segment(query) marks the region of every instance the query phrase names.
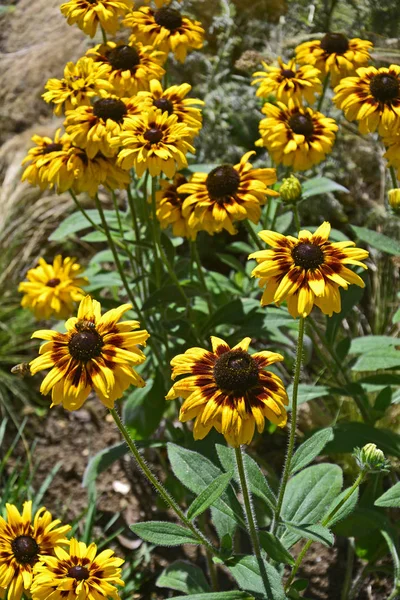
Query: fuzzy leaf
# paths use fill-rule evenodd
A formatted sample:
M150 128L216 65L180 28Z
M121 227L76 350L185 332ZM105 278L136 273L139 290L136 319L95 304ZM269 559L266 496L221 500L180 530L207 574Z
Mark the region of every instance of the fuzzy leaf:
M130 528L133 532L144 540L159 546L178 546L182 544L198 544L200 543L197 537L188 529L174 523L162 521L152 521L150 522L140 522L130 526Z
M232 472L228 473L224 473L220 475L205 488L195 499L192 503L187 512L187 517L192 520L199 516L221 496L226 489L232 477Z
M315 433L308 439L300 445L293 456L291 463L291 472L292 474L302 469L314 460L333 436L332 428L325 428Z

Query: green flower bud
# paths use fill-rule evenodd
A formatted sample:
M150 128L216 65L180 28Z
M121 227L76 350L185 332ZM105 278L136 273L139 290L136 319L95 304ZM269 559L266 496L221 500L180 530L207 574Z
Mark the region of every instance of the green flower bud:
M387 471L390 469L390 464L385 457L384 453L373 443L369 443L361 448L354 448L354 456L361 470L372 473L374 472Z
M289 178L285 178L279 190L280 196L283 202L290 204L294 204L301 198L302 192L302 188L300 182L292 173Z
M392 208L395 212L400 212L400 190L399 188L395 188L388 191L388 195L389 203Z

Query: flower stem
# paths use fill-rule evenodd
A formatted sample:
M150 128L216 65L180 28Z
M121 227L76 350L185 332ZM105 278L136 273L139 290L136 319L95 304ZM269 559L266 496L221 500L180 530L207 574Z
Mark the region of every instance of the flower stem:
M235 448L236 462L240 483L244 506L244 511L249 529L249 533L251 540L254 553L258 563L266 594L266 598L270 597L269 593L270 589L270 586L263 558L262 559L261 549L256 522L254 511L252 506L250 494L247 481L247 476L243 459L244 452L243 447Z
M217 551L203 533L199 531L197 527L187 518L175 500L153 473L142 457L133 440L132 440L119 415L115 409L108 409L113 418L130 451L144 474L164 501L175 513L184 524L196 537L201 545L205 546L206 550L218 557Z
M245 221L244 219L244 224L250 236L255 243L258 248L262 250L264 247L261 240L260 239L254 231L251 226L247 219Z
M390 166L389 169L390 175L392 182L392 184L394 188L398 188L398 183L396 174L393 166Z
M301 229L300 221L299 216L298 209L296 205L293 205L292 210L293 210L293 214L295 225L298 234Z
M303 347L305 323L305 318L300 316L295 366L293 385L292 404L291 420L290 433L287 453L278 497L277 504L271 527L271 533L275 534L278 526L285 492L287 484L290 475L291 463L294 449L297 421L297 401L303 351Z
M211 300L211 296L208 290L204 275L202 266L198 250L197 242L194 240L190 242L194 258L198 268L198 272L200 281L204 291L205 297L210 315L211 317L213 310Z
M101 25L101 29L103 41L104 44L107 44L107 36L105 31L103 27Z
M325 77L323 85L323 89L320 97L318 103L317 107L317 111L319 111L321 110L325 95L329 82L330 77L330 73L328 73Z

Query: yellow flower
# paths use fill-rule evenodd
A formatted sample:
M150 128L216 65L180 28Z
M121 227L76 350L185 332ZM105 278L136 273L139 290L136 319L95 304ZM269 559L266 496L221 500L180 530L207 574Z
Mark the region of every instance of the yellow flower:
M392 208L395 212L399 212L400 210L400 190L399 188L395 188L388 191L388 195L389 203Z
M256 142L256 146L265 146L276 164L282 164L286 166L292 166L295 171L307 170L324 160L327 154L331 152L338 127L333 119L326 117L321 113L310 108L303 108L289 101L289 107L279 102L275 105L268 103L264 105L262 112L267 116L260 123L260 129L261 139Z
M65 534L71 529L69 525L60 526L60 520L52 520L52 515L43 507L38 510L32 520L32 501L26 501L23 506L22 515L13 504L6 504L7 515L5 519L0 516L0 588L8 590L8 600L20 600L23 593L28 594L32 583L33 569L39 558L39 554L53 555L56 548L63 544L68 544Z
M48 80L45 86L46 91L42 96L47 103L53 102L55 105L54 113L61 116L63 110L69 110L77 106L86 105L90 104L90 99L99 96L107 95L107 92L112 92L113 86L108 82L107 78L108 68L104 65L96 63L90 58L84 57L78 60L76 64L72 62L68 62L64 70L64 79L57 79L53 78Z
M253 169L248 160L256 152L250 151L241 158L240 163L234 166L227 164L221 165L215 168L208 174L199 172L193 174L190 182L179 187L178 192L188 194L183 204L183 216L188 222L189 227L199 230L205 230L211 235L224 229L233 235L238 233L232 222L248 219L257 224L261 215L261 207L266 201L266 196L278 196L278 193L266 187L276 182L276 169Z
M161 190L156 192L156 198L157 208L156 215L163 230L172 224L172 231L174 236L181 236L192 240L196 239L197 233L197 229L190 227L187 218L183 217L182 211L183 201L187 198L187 194L178 193L178 187L188 182L186 178L180 173L176 173L172 183L164 179L160 180Z
M26 276L29 281L20 283L18 290L24 294L20 305L30 308L38 319L47 319L53 315L59 318L65 318L70 316L74 309L74 302L81 301L85 294L81 287L89 283L86 277L80 277L83 270L75 258L67 257L63 259L61 255L57 255L52 264L48 264L43 258L39 258L39 266L28 271Z
M364 134L378 130L380 135L390 135L400 127L400 66L391 64L389 68L383 67L378 69L374 67L361 68L357 70L357 76L344 78L335 89L335 95L333 100L337 107L342 109L348 121L359 120L359 131Z
M150 91L139 92L138 96L143 100L143 110L147 110L153 106L159 109L163 112L166 111L169 115L174 114L177 116L179 122L185 123L192 131L192 137L198 133L202 125L202 115L200 107L204 105L204 102L196 98L185 98L192 89L190 85L186 83L179 85L174 85L168 88L163 91L161 83L157 80L150 81Z
M125 15L133 6L133 0L71 0L61 5L60 9L62 13L67 19L69 25L77 24L79 28L91 37L94 37L99 24L107 32L114 35L119 28L119 23L118 18Z
M384 135L383 140L382 140L384 144L386 149L386 153L384 155L388 162L388 166L394 167L397 171L397 177L400 178L400 130L397 130L397 132L389 134Z
M106 98L102 98L95 101L92 106L82 106L70 111L66 112L65 126L73 144L81 148L85 149L89 158L94 158L99 151L104 157L110 157L115 156L118 152L118 147L110 145L111 139L119 135L123 129L128 116L137 115L141 113L141 104L136 97L120 99L115 96L111 96Z
M117 166L114 158L106 158L99 153L91 159L84 150L71 145L70 135L65 134L59 139L56 134L55 143L49 138L42 138L38 136L33 136L32 140L38 144L37 148L32 148L23 162L32 161L23 173L22 180L26 180L33 185L38 185L42 189L55 187L58 193L62 193L70 189L77 193L86 192L92 197L97 193L99 185L103 185L109 189L126 188L130 181L129 174Z
M68 552L60 548L55 548L55 556L41 556L34 570L34 580L31 590L33 600L95 600L108 599L119 600L120 597L116 586L125 586L121 576L121 566L125 560L115 557L113 551L106 549L97 555L97 547L93 542L89 546L72 538Z
M314 104L316 94L322 93L322 85L320 79L320 71L311 65L297 66L295 60L290 60L287 65L279 58L279 66L270 66L263 62L264 71L258 71L253 74L254 80L251 85L260 84L255 95L262 97L267 98L271 95L275 96L277 100L286 104L291 99L300 105L304 99L310 104Z
M135 95L139 91L149 89L149 83L152 78L159 79L166 73L162 66L166 59L166 54L155 49L151 46L145 46L140 42L132 40L128 45L122 41L117 43L110 41L105 44L100 44L89 50L86 54L93 58L96 62L101 64L105 67L108 74L108 80L112 85L115 94L120 97L130 97Z
M157 8L161 8L163 5L167 5L171 4L172 0L154 0L155 4ZM146 4L148 4L152 1L150 0L144 0ZM183 0L178 0L176 1L180 2Z
M255 258L259 264L252 272L252 276L260 278L259 287L266 287L261 300L263 307L274 302L279 305L286 299L289 312L294 318L299 316L306 317L311 311L314 304L320 308L323 313L332 316L333 312L340 313L341 307L340 287L347 289L349 284L355 284L364 287L364 282L359 276L345 266L349 264L367 268L361 261L368 257L368 252L355 246L354 242L348 241L331 243L328 239L331 227L328 222L324 222L313 234L306 230L300 231L297 238L266 230L259 233L260 238L273 249L257 251L248 257Z
M124 124L124 130L114 142L117 147L122 146L118 156L117 164L124 169L135 168L138 177L142 176L147 168L151 176L156 176L163 172L168 178L172 178L177 170L187 166L187 160L185 155L188 151L195 152L195 150L187 140L191 137L192 130L183 123L179 123L176 115L171 115L153 107L138 117L127 118Z
M171 362L173 368L172 379L180 375L186 376L175 383L166 396L167 401L181 396L185 399L180 411L179 419L183 422L196 418L193 431L194 439L203 439L213 427L222 434L230 445L235 447L250 443L254 435L255 425L262 434L265 418L282 428L286 423L287 417L285 407L288 403L287 395L281 379L273 373L263 370L268 366L284 358L275 352L263 351L250 355L247 350L251 341L249 336L231 349L224 340L211 336L212 352L197 347L188 349L184 354L177 355Z
M370 61L370 51L373 45L371 42L357 38L349 39L344 35L340 33L328 33L320 40L314 40L300 44L296 49L296 61L302 64L312 65L319 69L324 76L330 74L332 87L336 86L342 78L353 74L357 68L364 66Z
M129 13L123 21L124 25L132 28L134 36L145 44L153 45L162 51L167 52L171 51L180 62L184 62L189 48L199 49L203 46L204 31L200 22L191 20L183 15L179 11L168 6L164 6L155 10L148 7L143 7L136 11Z
M104 406L113 409L115 400L122 397L125 390L131 385L143 387L146 383L131 367L144 362L145 356L137 345L144 345L149 336L146 330L135 331L140 326L138 321L130 320L118 323L123 314L132 308L129 303L108 311L102 317L100 303L87 296L80 303L77 317L68 319L65 324L67 330L64 334L51 330L38 330L31 337L48 340L40 349L39 356L30 363L31 375L45 369L51 369L42 382L40 392L46 396L52 389L52 406L62 403L67 410L77 410L83 405L93 387Z

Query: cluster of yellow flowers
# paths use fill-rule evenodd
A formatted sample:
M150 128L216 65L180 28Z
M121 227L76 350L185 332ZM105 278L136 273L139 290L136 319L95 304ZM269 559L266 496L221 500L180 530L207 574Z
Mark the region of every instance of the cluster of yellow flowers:
M115 557L113 550L105 550L98 554L95 543L87 545L73 538L69 540L65 536L72 528L68 525L61 525L60 520L53 520L51 513L43 507L32 516L32 501L26 501L23 506L22 515L14 504L6 504L6 518L0 517L0 598L4 598L7 591L9 600L20 600L23 594L35 600L70 600L95 598L99 600L110 598L116 600L120 598L116 586L123 586L124 582L121 578L121 567L123 559Z

